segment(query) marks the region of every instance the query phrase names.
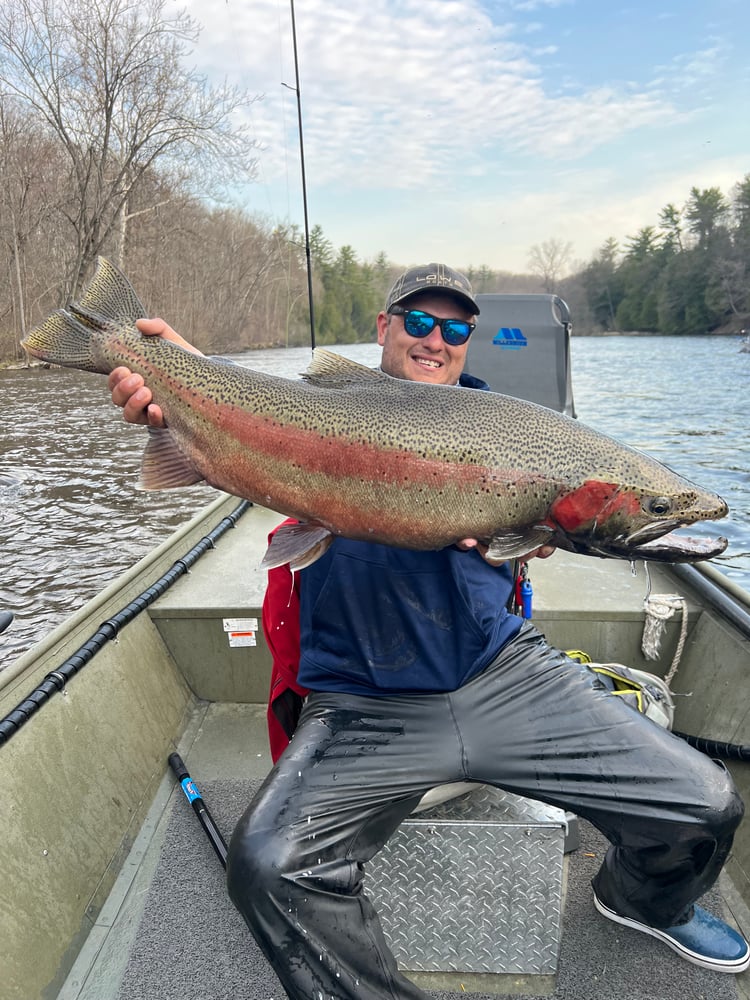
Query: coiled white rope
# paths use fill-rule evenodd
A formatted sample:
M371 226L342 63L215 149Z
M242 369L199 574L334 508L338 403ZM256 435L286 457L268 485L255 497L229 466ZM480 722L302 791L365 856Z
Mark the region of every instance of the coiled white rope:
M676 594L649 594L644 601L645 619L641 648L644 655L647 659L655 660L659 658L661 643L668 620L673 617L677 610L681 610L681 626L680 635L671 666L664 679L669 686L677 670L683 650L687 634L688 622L687 604L684 598Z

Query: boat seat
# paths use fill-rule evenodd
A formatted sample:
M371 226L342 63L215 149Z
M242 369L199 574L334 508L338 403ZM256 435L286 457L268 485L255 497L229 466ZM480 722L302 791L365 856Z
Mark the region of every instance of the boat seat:
M459 796L463 795L477 787L476 783L468 782L454 782L435 787L423 795L419 803L414 809L412 814L418 814Z
M556 294L480 294L476 297L480 310L476 327L469 341L466 370L482 376L492 390L534 402L573 417L575 413L571 376L570 351L571 318L567 304Z
M426 988L444 989L445 977L455 974L464 985L468 977L489 975L554 975L561 941L563 865L567 825L564 811L486 785L457 783L433 789L367 865L367 888L379 912L383 928L400 968Z

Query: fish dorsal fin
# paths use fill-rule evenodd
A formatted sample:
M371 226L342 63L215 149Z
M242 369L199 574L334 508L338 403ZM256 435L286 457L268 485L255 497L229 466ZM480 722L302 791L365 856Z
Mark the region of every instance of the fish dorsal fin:
M70 310L81 319L99 321L106 320L133 324L136 319L146 317L148 314L129 280L115 264L103 257L98 257L95 271L80 300L70 305Z
M307 371L301 376L307 381L315 385L328 388L344 388L353 384L369 381L376 382L391 379L388 375L378 369L371 368L322 348L316 348L313 353L313 358Z
M142 460L139 489L146 490L172 489L196 484L202 482L204 477L180 450L168 428L156 428L148 427L149 439Z

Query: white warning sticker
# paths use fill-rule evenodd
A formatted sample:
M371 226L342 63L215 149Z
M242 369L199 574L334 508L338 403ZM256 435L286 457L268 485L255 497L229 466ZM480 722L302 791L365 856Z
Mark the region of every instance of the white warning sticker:
M223 621L223 628L228 638L230 648L257 646L258 618L225 618Z
M258 628L258 618L225 618L223 621L223 628L225 632L243 632L248 631L257 632Z

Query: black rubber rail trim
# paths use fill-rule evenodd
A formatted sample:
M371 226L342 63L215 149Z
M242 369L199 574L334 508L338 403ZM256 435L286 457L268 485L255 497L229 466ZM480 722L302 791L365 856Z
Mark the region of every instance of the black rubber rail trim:
M705 576L694 566L687 564L673 564L669 566L671 572L694 588L700 597L708 603L710 607L722 615L743 633L745 637L750 638L750 613L743 608L738 600L734 598Z
M248 501L243 501L149 587L109 619L102 623L92 636L59 666L48 674L40 684L9 713L0 720L0 747L4 744L56 693L63 690L69 680L91 661L105 644L116 637L121 630L165 592L196 563L198 559L214 546L216 541L232 528L252 504Z
M710 757L717 757L727 760L733 760L750 761L750 746L730 743L682 733L675 730L673 734L683 739L690 745Z

